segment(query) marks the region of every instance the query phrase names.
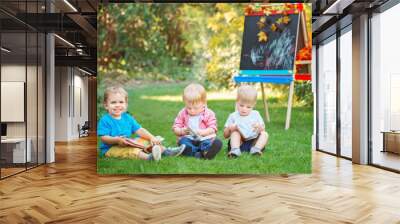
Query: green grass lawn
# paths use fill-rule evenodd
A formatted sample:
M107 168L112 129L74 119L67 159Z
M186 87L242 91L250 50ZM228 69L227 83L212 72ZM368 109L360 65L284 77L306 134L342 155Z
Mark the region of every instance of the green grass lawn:
M216 113L218 122L218 136L224 143L223 147L214 160L202 160L185 157L163 157L160 162L109 158L98 158L97 167L99 174L192 174L196 173L209 174L274 174L311 173L311 138L313 126L313 113L312 108L296 107L292 108L292 115L291 126L289 130L284 130L286 115L286 105L275 103L269 104L271 122L266 124L266 129L269 134L269 142L262 157L255 157L244 153L240 158L232 159L227 158L227 140L223 139L223 126L229 114L234 111L234 99L221 98L208 100L208 107ZM171 128L175 117L184 105L181 101L181 95L185 84L153 84L129 89L129 111L141 125L155 135L160 135L165 138L164 145L169 146L176 146L176 139ZM263 115L263 102L259 99L256 108Z

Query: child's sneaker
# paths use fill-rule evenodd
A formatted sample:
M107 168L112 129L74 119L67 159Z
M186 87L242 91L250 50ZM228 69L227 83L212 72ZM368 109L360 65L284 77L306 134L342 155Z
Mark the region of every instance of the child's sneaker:
M154 145L152 149L152 154L153 160L158 161L162 158L161 157L162 151L161 146L157 145Z
M236 149L231 149L231 150L228 155L228 156L233 157L239 157L241 154L241 152L239 148L234 148Z
M210 160L214 158L221 149L222 147L222 143L219 139L215 139L212 144L208 151L203 152L202 156L204 159L208 159Z
M178 147L174 147L166 148L162 154L165 156L177 156L181 155L184 150L185 150L186 146L187 145L183 144Z
M256 147L252 147L250 150L250 154L253 155L261 156L262 154L261 150L260 149Z
M202 154L200 152L196 152L195 154L194 152L194 157L198 159L199 159L203 158Z

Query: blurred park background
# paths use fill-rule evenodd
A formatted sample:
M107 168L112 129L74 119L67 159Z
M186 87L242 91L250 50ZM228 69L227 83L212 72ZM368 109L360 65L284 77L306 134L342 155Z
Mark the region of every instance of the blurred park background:
M99 83L105 84L110 83L121 83L134 82L139 83L159 81L164 82L189 81L194 80L201 82L211 89L234 88L232 77L238 73L244 23L244 10L250 4L233 4L229 3L205 4L148 4L111 4L101 7L98 16L99 39L98 44L98 61ZM307 106L312 106L311 82L298 82L295 86L295 103ZM286 101L288 85L268 85L268 89L277 93L272 95L281 96L279 100ZM311 47L311 16L306 16L308 33ZM311 15L311 4L304 4L305 15Z

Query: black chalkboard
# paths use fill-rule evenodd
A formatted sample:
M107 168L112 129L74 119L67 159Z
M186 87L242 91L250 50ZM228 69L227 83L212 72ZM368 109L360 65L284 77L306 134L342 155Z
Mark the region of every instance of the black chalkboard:
M251 15L245 17L244 31L243 36L240 66L240 70L293 70L294 67L297 35L299 24L299 14L290 14L286 15L278 14L265 16L258 16Z

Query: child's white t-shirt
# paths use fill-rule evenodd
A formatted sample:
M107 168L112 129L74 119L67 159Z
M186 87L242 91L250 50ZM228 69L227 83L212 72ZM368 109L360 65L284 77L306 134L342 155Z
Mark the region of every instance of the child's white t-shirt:
M200 127L200 115L195 115L197 116L189 116L188 124L189 128L190 128L195 131L199 130L200 129L199 125Z
M264 122L258 111L254 110L252 110L249 115L245 116L241 116L238 111L236 111L230 114L224 126L225 128L233 124L236 124L239 130L239 131L245 139L245 140L249 140L258 137L258 133L254 131L254 127L252 126L256 123L259 123L263 125L264 125Z

